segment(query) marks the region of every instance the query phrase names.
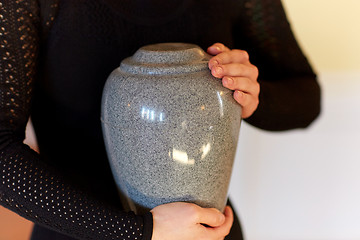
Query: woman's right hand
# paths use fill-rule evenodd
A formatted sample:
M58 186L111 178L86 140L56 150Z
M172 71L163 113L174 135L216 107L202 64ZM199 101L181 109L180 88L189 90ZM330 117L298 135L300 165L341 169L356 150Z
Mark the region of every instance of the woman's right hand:
M225 236L229 234L233 221L233 214L232 210L228 205L225 209L224 214L214 208L203 208L195 204L182 202L175 202L157 206L151 210L153 217L153 233L152 240L222 240Z

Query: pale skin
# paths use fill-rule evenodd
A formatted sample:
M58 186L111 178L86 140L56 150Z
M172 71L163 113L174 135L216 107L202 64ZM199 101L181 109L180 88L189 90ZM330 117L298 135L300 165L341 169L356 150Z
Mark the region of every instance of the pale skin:
M209 63L209 67L213 76L222 79L223 86L232 90L234 90L234 98L242 107L242 118L247 118L251 116L258 107L259 101L260 86L257 80L259 73L257 67L250 63L249 56L246 51L235 49L231 50L227 47L220 43L216 43L208 48L207 52L210 54L215 56L210 59Z
M227 206L223 213L214 208L203 208L191 203L176 202L158 206L151 210L153 217L153 233L152 240L223 240L229 234L233 221L233 213L231 208ZM249 56L246 51L235 49L231 50L221 43L215 43L207 49L208 53L214 56L209 60L209 68L213 76L222 80L223 86L234 91L233 97L242 107L242 118L247 118L251 116L257 108L259 101L260 86L257 80L259 74L257 67L250 63Z
M153 233L152 240L222 240L225 236L229 234L233 221L233 213L230 207L226 206L224 213L222 213L218 210L214 208L203 208L191 203L177 202L158 206L151 210L153 217Z

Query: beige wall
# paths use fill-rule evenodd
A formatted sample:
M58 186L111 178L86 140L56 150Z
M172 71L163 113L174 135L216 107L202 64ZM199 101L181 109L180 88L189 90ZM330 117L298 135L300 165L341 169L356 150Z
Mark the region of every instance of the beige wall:
M359 12L360 8L360 0L282 0L286 10L293 29L303 49L317 70L322 72L335 71L347 71L360 70L360 16Z

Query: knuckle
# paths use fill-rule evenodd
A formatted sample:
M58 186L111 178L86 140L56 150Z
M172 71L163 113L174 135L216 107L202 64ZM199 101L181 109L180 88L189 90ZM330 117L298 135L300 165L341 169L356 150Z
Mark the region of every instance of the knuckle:
M261 87L260 86L260 85L257 81L256 84L256 91L259 92Z
M256 75L257 77L259 75L259 71L258 67L254 66L256 65L251 65L252 67L252 69Z
M243 50L241 50L242 52L243 57L247 60L249 60L250 57L247 51Z
M238 49L235 49L237 50L233 50L244 59L247 60L249 60L250 57L247 51Z
M188 204L187 209L188 214L191 218L195 219L199 219L200 217L200 212L198 208L195 204Z

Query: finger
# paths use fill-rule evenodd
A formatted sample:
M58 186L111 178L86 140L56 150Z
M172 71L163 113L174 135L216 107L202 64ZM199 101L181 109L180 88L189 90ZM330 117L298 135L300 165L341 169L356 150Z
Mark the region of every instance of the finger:
M223 44L221 43L216 43L214 44L207 49L207 52L212 55L216 55L223 52L230 51L230 49Z
M219 238L221 239L228 235L232 226L234 218L232 209L228 206L225 209L224 213L225 219L224 223L221 226L213 228L207 228L206 230L212 234L214 236L218 236L215 238Z
M222 65L232 63L250 63L249 60L249 55L246 51L236 49L229 51L227 51L223 52L218 54L209 60L209 64L210 70L212 66L219 65L219 64Z
M214 77L221 78L225 76L232 76L247 77L253 79L257 79L258 75L258 70L255 66L251 64L247 65L238 63L229 63L231 64L219 65L215 66L211 69L211 73Z
M242 113L241 117L244 119L249 117L253 114L257 107L259 103L258 97L256 97L250 94L237 90L234 93L234 98L242 107Z
M229 234L231 228L234 220L234 215L231 207L230 206L226 206L224 213L225 217L225 221L223 225L225 226L224 232L225 230L225 236Z
M242 77L234 77L224 76L222 80L223 86L231 90L240 90L249 94L258 96L258 95L260 91L260 87L259 83L248 78Z
M207 225L211 227L215 227L220 226L224 223L225 219L225 216L218 210L214 208L200 208L199 210L198 221L199 223Z

